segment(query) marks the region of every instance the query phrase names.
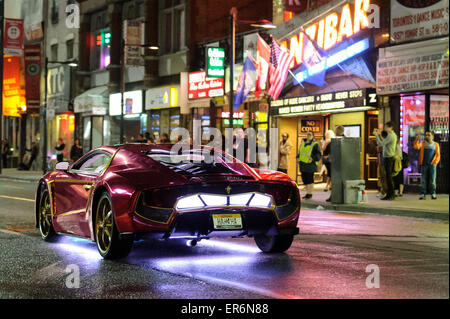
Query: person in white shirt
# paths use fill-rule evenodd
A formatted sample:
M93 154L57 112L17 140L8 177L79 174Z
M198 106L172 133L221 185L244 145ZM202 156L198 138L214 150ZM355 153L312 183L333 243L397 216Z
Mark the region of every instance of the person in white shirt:
M378 129L374 129L374 133L378 145L384 149L382 151L383 163L385 167L386 173L387 192L386 196L381 199L384 200L395 200L394 186L393 175L395 159L397 140L397 136L394 131L393 128L394 125L392 121L385 124L385 129L387 133L386 139L382 137Z

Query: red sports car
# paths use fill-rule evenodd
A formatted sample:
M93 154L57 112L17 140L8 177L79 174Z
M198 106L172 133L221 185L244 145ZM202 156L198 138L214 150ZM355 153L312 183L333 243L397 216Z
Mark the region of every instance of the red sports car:
M175 151L170 144L152 145L136 144L100 147L91 151L72 164L66 162L58 163L56 169L42 177L38 184L35 203L36 225L44 239L50 241L60 234L87 238L96 242L100 255L109 259L125 257L129 252L135 239L148 238L166 239L179 238L190 240L193 244L202 239L214 237L253 237L258 247L264 252L283 252L291 246L294 236L300 232L297 226L300 210L300 199L298 187L287 175L273 171L254 169L225 153L206 147L191 148Z

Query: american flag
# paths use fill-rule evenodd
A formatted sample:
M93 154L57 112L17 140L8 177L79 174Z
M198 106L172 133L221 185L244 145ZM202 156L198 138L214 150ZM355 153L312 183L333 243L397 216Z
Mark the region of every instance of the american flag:
M269 72L270 80L270 88L268 94L276 101L282 90L286 80L289 69L289 67L293 61L294 57L289 54L288 52L282 51L280 47L276 41L272 39L271 55L270 60Z

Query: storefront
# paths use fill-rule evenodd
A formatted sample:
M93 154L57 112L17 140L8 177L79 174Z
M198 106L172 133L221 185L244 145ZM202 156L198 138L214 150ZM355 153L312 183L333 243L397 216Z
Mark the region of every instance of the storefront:
M77 123L77 130L76 137L80 138L83 148L83 154L99 146L111 144L111 133L110 118L108 115L108 86L100 86L86 91L74 99L74 111Z
M142 131L148 131L157 141L165 133L169 135L169 139L172 131L180 126L180 118L179 95L180 88L178 84L166 86L149 89L145 93L145 109L147 117L147 126Z
M423 141L425 131L434 131L434 140L440 144L441 154L441 161L437 167L437 192L448 193L448 162L449 104L449 57L448 53L449 45L449 37L445 37L380 49L379 59L377 67L377 94L389 96L391 111L391 117L397 125L397 130L403 150L408 154L410 165L404 172L406 191L420 192L421 176L419 162L419 151L414 149L414 142L417 136Z
M147 126L147 114L143 113L143 90L136 90L134 91L128 91L123 93L123 102L121 102L122 93L116 93L109 95L109 105L110 127L111 134L110 138L111 144L119 144L121 140L120 137L121 127L123 124L124 143L133 143L138 137L138 136L144 132ZM123 105L123 123L121 117L121 105Z
M70 150L74 142L75 128L75 116L73 112L69 110L69 105L71 97L71 68L67 65L57 65L57 66L49 68L47 76L47 96L48 100L47 107L47 130L48 152L52 160L56 160L56 152L55 148L58 144L59 139L61 139L65 145L63 155L65 160L70 160Z
M224 86L225 88L224 78L210 78L206 76L206 71L200 71L196 72L188 73L188 105L193 123L192 124L192 132L197 132L198 128L197 125L200 125L200 131L202 143L208 143L210 131L209 128L212 127L220 129L221 122L217 112L223 109L224 101Z
M325 93L316 95L286 98L271 102L270 113L273 118L273 126L278 128L279 137L281 141L281 134L288 133L290 142L293 146L289 160L288 175L299 183L301 183L296 156L303 140L308 132L313 132L316 140L321 146L326 130L335 130L337 126L344 126L346 137L361 137L361 178L369 181L373 179L377 180L376 165L376 155L371 155L371 142L373 129L377 127L378 109L377 111L378 101L374 89L367 88L354 90ZM317 172L316 181L322 181L322 177ZM323 164L319 163L319 171ZM373 162L369 157L374 157Z

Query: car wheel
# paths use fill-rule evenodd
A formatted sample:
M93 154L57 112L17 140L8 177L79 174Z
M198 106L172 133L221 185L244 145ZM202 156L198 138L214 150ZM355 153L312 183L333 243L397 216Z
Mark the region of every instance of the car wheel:
M290 248L293 241L294 235L282 235L272 236L260 235L256 235L254 238L256 244L260 250L266 253L280 253L285 251Z
M39 217L38 215L39 228L42 238L46 241L55 241L58 236L57 235L53 227L52 221L52 217L50 199L48 190L44 189L41 194L39 205Z
M98 250L101 256L106 259L117 259L126 257L129 253L132 247L133 241L133 237L128 236L121 238L115 224L114 215L109 194L105 192L100 198L96 209L95 228L95 237Z

